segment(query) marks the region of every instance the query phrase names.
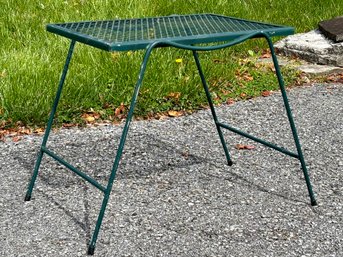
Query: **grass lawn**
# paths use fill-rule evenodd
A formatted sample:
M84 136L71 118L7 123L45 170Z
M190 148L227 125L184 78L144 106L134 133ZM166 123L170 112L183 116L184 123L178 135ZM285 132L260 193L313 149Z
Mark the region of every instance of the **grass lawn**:
M46 32L44 27L48 23L87 20L94 20L196 13L214 13L237 17L293 26L301 33L316 28L319 21L343 14L343 0L299 0L295 1L251 0L196 0L192 1L162 0L123 0L119 1L101 0L29 0L0 0L0 128L11 127L19 124L27 126L44 126L48 116L69 45L68 40ZM56 123L82 123L89 113L96 119L112 120L120 117L118 110L124 111L129 102L143 55L142 51L123 53L109 53L86 46L77 44L60 104ZM195 110L202 107L206 101L191 53L172 49L159 49L154 52L149 64L139 99L136 114L142 116L148 116L153 113L171 110ZM253 40L230 49L200 54L201 61L204 67L214 99L218 103L260 95L262 91L277 89L277 84L272 69L268 67L260 67L253 61L246 61L248 56L258 57L267 46L262 40ZM298 75L295 71L284 69L283 73L287 84L293 84Z

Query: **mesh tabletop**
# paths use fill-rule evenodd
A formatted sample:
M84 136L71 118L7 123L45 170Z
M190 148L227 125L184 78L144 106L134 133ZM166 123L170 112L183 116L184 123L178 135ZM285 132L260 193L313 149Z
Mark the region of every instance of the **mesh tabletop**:
M169 41L186 44L192 44L207 43L231 40L240 36L261 31L268 33L271 36L280 36L289 35L294 33L294 29L289 27L246 20L211 14L195 14L191 15L176 15L160 17L132 19L125 19L98 21L92 21L52 24L47 25L47 30L53 33L102 49L109 51L121 51L141 49L156 41Z

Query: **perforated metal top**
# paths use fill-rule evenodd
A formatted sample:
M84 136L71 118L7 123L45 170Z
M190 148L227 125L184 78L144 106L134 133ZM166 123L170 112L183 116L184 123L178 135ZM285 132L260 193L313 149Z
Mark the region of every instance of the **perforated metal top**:
M150 18L130 19L126 19L99 21L92 21L56 24L51 24L47 25L47 31L102 49L109 51L124 51L129 50L142 49L153 42L157 41L171 41L186 44L193 44L214 42L231 40L240 36L261 31L268 33L271 36L276 36L289 35L294 33L294 28L245 20L213 14L194 14L192 15L176 15Z

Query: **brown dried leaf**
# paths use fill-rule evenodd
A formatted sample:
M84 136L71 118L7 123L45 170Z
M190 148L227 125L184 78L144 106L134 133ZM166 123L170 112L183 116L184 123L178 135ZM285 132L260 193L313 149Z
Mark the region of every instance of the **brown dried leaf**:
M20 128L18 131L19 134L23 134L28 135L32 134L32 131L30 129L23 127L24 128Z
M270 49L266 49L268 50L264 50L262 53L261 58L271 58L271 54Z
M236 79L242 81L252 81L254 80L253 76L249 73L250 72L244 71L242 74L240 70L236 70L235 75Z
M12 141L15 142L19 142L22 138L20 136L16 136L12 138Z
M170 110L169 112L168 110L168 115L171 117L179 117L183 115L183 112L181 111Z
M262 54L261 58L265 59L266 58L271 58L271 53L264 53L266 54Z
M180 92L173 92L169 93L166 97L166 98L171 99L176 99L176 100L180 98L181 94Z
M233 93L232 92L232 91L224 89L222 89L220 90L222 94L226 96Z
M44 128L38 128L34 130L33 133L40 135L42 135L44 132Z
M118 117L119 117L124 114L126 108L123 102L122 104L121 102L120 106L115 109L115 116Z
M164 120L168 118L168 116L162 113L158 114L158 116L156 118L159 120Z
M255 149L255 146L251 145L237 144L235 146L236 149L241 150L251 150Z
M72 123L64 123L61 125L65 128L70 128L76 125Z
M271 91L266 91L268 90L264 91L263 90L262 95L264 97L266 97L271 95Z
M245 73L243 76L243 80L246 81L253 81L254 79L249 73Z
M236 102L232 99L227 99L226 103L229 105L231 105L235 103Z

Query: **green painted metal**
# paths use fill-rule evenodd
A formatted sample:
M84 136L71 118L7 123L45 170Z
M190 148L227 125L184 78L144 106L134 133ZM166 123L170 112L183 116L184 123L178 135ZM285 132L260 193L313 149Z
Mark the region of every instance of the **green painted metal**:
M40 151L39 152L36 162L33 174L31 180L29 184L25 198L25 201L30 201L32 193L33 188L38 174L39 169L43 155L44 152L43 152L42 148L45 147L49 136L52 125L59 101L68 70L74 49L76 41L72 40L69 49L64 67L62 72L61 77L56 94L55 98L49 118L46 130L43 139Z
M47 25L47 31L108 51L126 51L131 50L144 49L156 41L175 42L185 45L228 41L244 35L249 35L257 31L263 31L271 36L282 36L289 35L294 33L294 28L278 25L246 20L214 14L193 14L189 15L175 15L159 17L133 19L79 22L52 24Z
M123 152L126 139L129 128L133 115L134 109L142 83L149 58L153 49L159 45L159 41L150 45L146 51L143 61L141 65L140 72L138 78L131 101L129 110L123 130L114 162L111 173L108 183L104 198L102 203L100 212L97 221L93 235L88 247L88 254L92 255L94 252L97 239L100 229L104 215L107 204L116 174L120 161Z
M311 206L316 206L317 204L313 191L312 187L308 173L306 164L303 155L301 147L296 128L291 110L288 99L286 91L284 86L284 82L281 73L277 59L272 41L271 40L267 34L263 34L268 43L269 47L271 51L273 61L281 92L288 118L289 122L292 132L294 140L303 172L308 190L311 201Z
M284 86L284 84L274 51L270 36L293 34L294 28L256 22L210 14L170 16L152 18L109 21L54 24L49 24L46 30L72 39L55 98L41 147L37 159L34 170L26 195L25 200L30 200L35 181L37 177L40 164L44 153L50 156L103 192L104 196L93 234L88 247L88 254L94 254L96 243L119 164L124 148L126 139L136 103L150 56L153 49L167 46L192 51L203 87L206 95L217 130L228 164L233 165L230 156L221 128L224 128L272 148L300 160L311 200L312 205L317 205L312 189L294 122ZM63 87L75 45L75 40L102 49L109 51L117 50L121 51L146 48L146 52L142 61L138 78L131 101L129 112L122 133L108 183L106 188L93 179L70 164L45 147L47 142ZM226 48L240 43L252 38L265 38L270 47L279 84L298 154L289 151L220 122L217 116L200 62L197 51L211 51ZM191 44L224 41L230 42L207 46L196 46ZM126 37L120 41L119 37ZM148 30L151 25L153 30ZM143 34L146 29L148 34ZM137 30L140 25L141 31ZM150 31L153 35L149 35Z
M250 139L254 141L262 144L266 146L274 149L280 152L295 158L299 159L299 158L298 154L292 152L284 148L278 146L274 144L261 139L244 132L240 130L223 123L218 122L218 124L217 125L224 128L229 130L235 133Z
M228 165L231 166L233 163L230 157L230 155L220 126L217 124L219 124L218 120L213 103L211 97L210 91L209 91L205 77L203 72L201 66L197 52L193 49L193 54L196 64L205 92L210 108L219 137L224 150Z
M44 153L45 153L57 161L62 164L70 170L72 171L81 177L94 186L100 190L105 193L106 192L106 188L100 184L95 180L86 174L67 162L63 159L57 155L53 152L46 148L47 147L42 146L41 148Z

